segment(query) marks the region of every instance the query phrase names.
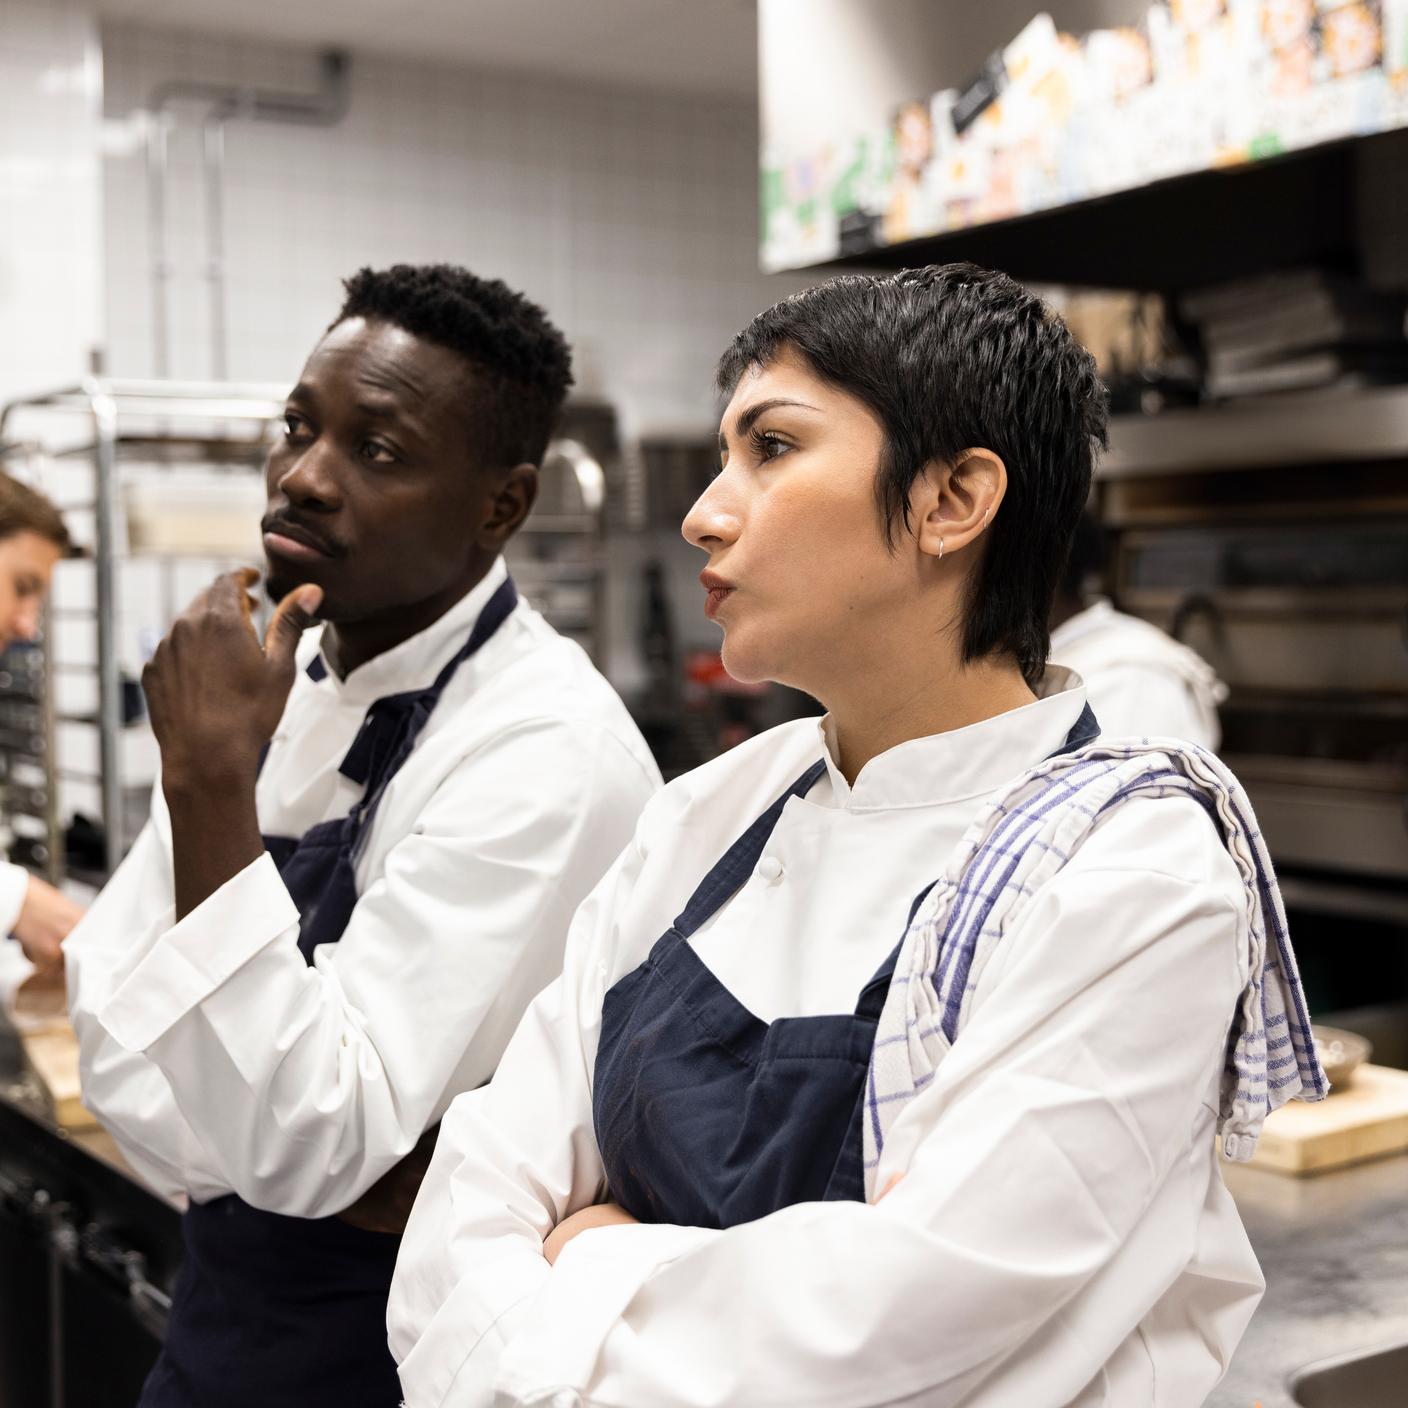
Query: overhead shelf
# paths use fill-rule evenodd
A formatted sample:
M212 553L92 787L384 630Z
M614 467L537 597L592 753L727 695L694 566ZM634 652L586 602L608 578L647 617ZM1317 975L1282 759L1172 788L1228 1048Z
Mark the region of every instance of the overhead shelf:
M1282 156L1182 175L1067 205L886 246L854 249L821 267L895 268L963 260L998 268L1026 282L1165 291L1188 288L1304 264L1356 267L1359 261L1359 216L1364 155L1369 152L1386 163L1408 162L1408 132L1397 130L1299 150Z
M1110 448L1099 466L1102 479L1121 479L1162 474L1195 467L1202 471L1408 459L1408 385L1318 394L1285 394L1213 406L1171 410L1153 416L1127 415L1111 419Z
M1408 286L1400 233L1408 181L1408 0L1375 5L1272 6L1240 0L1195 5L1127 0L1115 5L1034 13L1016 34L1002 33L1013 12L998 6L959 25L924 0L885 0L854 16L853 45L816 45L798 52L798 35L761 29L760 262L770 272L860 264L879 268L967 260L1001 268L1027 282L1171 292L1299 265L1344 266L1378 281ZM816 0L818 6L854 11L844 0Z

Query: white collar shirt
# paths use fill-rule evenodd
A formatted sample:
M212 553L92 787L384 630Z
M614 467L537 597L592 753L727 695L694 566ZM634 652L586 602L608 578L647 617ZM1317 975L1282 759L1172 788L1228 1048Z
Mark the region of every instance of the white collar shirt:
M1211 666L1191 649L1144 620L1118 611L1103 598L1060 624L1051 634L1051 660L1080 674L1086 685L1091 705L1107 738L1172 737L1216 751L1222 737L1217 707L1229 693Z
M1217 1380L1260 1295L1261 1277L1217 1167L1213 1131L1225 1041L1243 983L1240 876L1200 807L1184 797L1134 801L1114 811L1031 902L979 979L971 1015L926 1097L931 1123L902 1181L877 1203L802 1203L726 1231L663 1225L606 1226L576 1236L549 1269L540 1242L562 1218L609 1195L593 1129L592 1084L604 993L642 962L716 859L808 766L825 757L825 777L803 798L789 799L754 873L693 939L697 954L741 1003L763 1019L852 1011L859 992L899 940L913 896L938 875L963 832L998 789L1060 747L1086 702L1080 679L1053 669L1038 702L974 726L907 743L869 762L851 785L834 766L827 727L808 720L782 726L672 783L646 808L632 845L576 915L563 977L532 1004L491 1085L455 1101L406 1232L391 1295L388 1323L408 1408L509 1404L693 1405L747 1403L982 1405L1199 1403Z
M356 862L358 901L340 942L318 946L310 966L297 948L299 916L270 856L261 856L177 924L174 913L169 815L157 786L150 823L67 944L71 1016L80 1040L83 1095L137 1171L166 1196L204 1201L233 1191L256 1206L291 1215L321 1216L349 1205L412 1147L458 1093L486 1082L528 1001L558 973L571 914L625 844L660 775L621 701L579 648L556 633L522 601L493 636L457 669L408 759L390 782ZM322 821L347 815L363 789L338 770L373 701L430 685L462 645L506 571L502 563L435 624L342 678L306 668L319 648L315 632L304 639L296 681L258 780L255 803L264 835L297 838Z

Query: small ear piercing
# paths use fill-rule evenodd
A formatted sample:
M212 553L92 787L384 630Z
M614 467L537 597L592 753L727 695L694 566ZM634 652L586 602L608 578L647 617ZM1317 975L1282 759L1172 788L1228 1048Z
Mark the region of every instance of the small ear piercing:
M983 519L983 526L985 529L988 525L990 512L990 506L985 509Z
M938 559L941 560L944 553L944 539L940 536L939 543L939 548Z

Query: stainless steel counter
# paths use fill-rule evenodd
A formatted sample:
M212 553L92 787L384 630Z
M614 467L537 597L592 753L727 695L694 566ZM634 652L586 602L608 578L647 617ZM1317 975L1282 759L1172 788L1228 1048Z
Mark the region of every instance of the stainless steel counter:
M1304 1179L1294 1179L1240 1166L1225 1167L1225 1174L1267 1278L1267 1292L1223 1382L1208 1401L1206 1408L1295 1408L1288 1386L1289 1375L1311 1362L1349 1352L1368 1352L1408 1336L1408 1155Z

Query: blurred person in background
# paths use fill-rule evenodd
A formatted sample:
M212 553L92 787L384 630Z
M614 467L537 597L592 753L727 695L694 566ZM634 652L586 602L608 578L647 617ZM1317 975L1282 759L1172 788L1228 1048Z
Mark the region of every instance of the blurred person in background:
M440 1117L454 1095L486 1082L528 1001L558 973L570 916L625 844L660 775L624 706L584 652L518 597L501 552L532 510L543 456L571 383L569 347L541 309L504 285L449 266L397 266L348 279L343 306L306 361L266 467L267 590L279 605L262 647L251 625L253 571L222 576L172 627L142 677L162 765L149 823L70 941L69 1006L80 1041L84 1100L155 1189L187 1201L183 1258L161 1356L145 1385L141 1408L393 1408L399 1395L384 1322L397 1244Z
M59 512L40 492L0 472L0 651L17 642L35 640L40 627L42 610L56 564L70 549L70 537ZM82 907L20 865L0 862L0 931L19 941L0 944L0 999L8 1007L18 989L33 976L42 982L62 969L64 939L84 913Z
M709 557L701 581L731 675L803 688L828 714L781 725L668 784L645 808L632 843L575 917L562 978L532 1003L490 1085L455 1100L407 1227L390 1301L389 1330L409 1408L606 1404L627 1408L778 1404L1194 1408L1220 1379L1264 1286L1217 1161L1250 1156L1266 1111L1295 1094L1325 1094L1275 883L1243 788L1207 751L1103 738L1078 675L1046 664L1051 600L1106 432L1105 395L1090 358L1045 306L1006 276L958 265L830 280L760 313L719 361L721 469L684 520L684 536Z
M1052 608L1051 661L1079 673L1105 737L1172 737L1216 751L1220 741L1219 707L1229 692L1211 667L1196 652L1142 619L1120 612L1101 591L1107 569L1103 533L1098 521L1088 509L1079 520L1066 567L1059 584Z

